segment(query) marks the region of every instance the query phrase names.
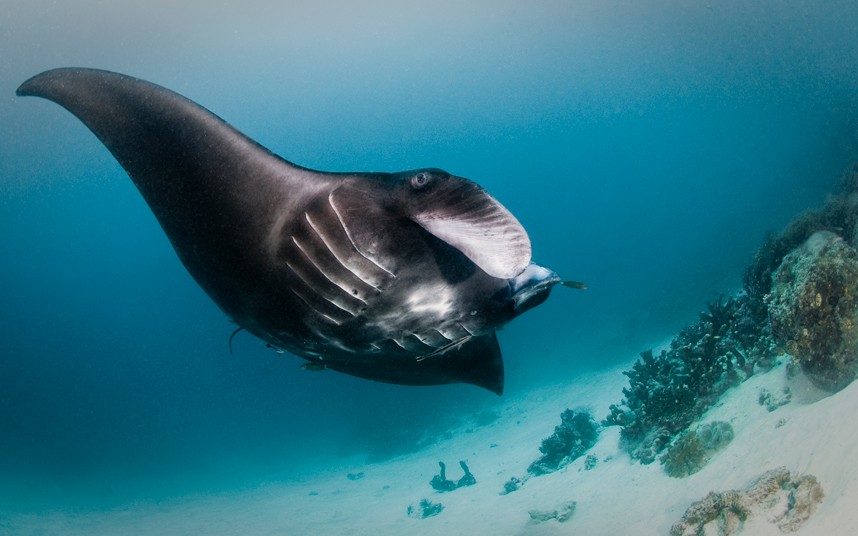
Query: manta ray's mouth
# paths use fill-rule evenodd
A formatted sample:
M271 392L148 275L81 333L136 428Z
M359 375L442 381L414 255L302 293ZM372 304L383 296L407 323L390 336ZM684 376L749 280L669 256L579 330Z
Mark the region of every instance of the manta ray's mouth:
M546 300L552 287L561 282L561 278L553 271L532 263L520 274L510 281L515 314L520 314L540 304Z

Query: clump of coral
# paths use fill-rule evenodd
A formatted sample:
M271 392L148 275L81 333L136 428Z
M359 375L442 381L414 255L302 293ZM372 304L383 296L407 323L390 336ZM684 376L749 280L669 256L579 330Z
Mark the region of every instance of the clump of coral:
M728 388L742 382L753 374L755 366L770 367L774 356L771 341L757 312L750 307L750 299L745 292L736 297L710 303L707 311L701 313L698 321L682 330L671 342L669 349L655 356L651 350L641 353L641 357L625 375L629 378L629 387L622 390L625 398L621 404L609 406L611 413L604 422L605 426L618 425L622 427L621 438L625 449L635 458L646 464L653 462L671 440L705 412Z
M443 461L439 461L440 473L434 476L430 482L430 486L438 492L446 492L453 491L462 487L470 486L476 484L476 480L464 460L459 462L464 474L458 481L452 481L447 479L446 474L446 466Z
M785 387L782 392L782 396L777 396L766 389L761 389L759 395L758 400L759 404L765 407L767 411L772 412L789 403L792 399L792 394L789 387Z
M746 522L756 517L762 517L775 525L783 532L795 532L814 513L824 497L824 491L815 477L811 475L800 476L792 475L786 468L782 467L762 474L746 490L732 490L721 492L710 492L705 498L692 504L687 510L680 521L672 526L670 536L696 536L702 534L717 534L723 536L729 536L741 532Z
M561 414L561 424L555 427L553 435L543 440L539 449L542 454L540 458L531 463L527 470L528 474L521 478L513 476L504 485L504 489L499 494L505 495L519 490L530 477L544 475L559 470L581 456L596 443L600 430L592 415L588 411L567 409ZM594 457L588 456L585 465L586 470L592 469L598 460Z
M566 409L561 415L561 424L555 427L553 435L543 440L539 450L543 455L531 464L526 471L532 475L537 476L546 474L558 470L582 455L596 443L600 429L589 412Z
M517 477L513 476L504 484L504 488L500 495L505 495L519 490L523 486L527 479L521 479Z
M529 516L536 524L544 522L555 520L562 523L567 521L571 518L575 511L577 503L574 501L569 501L564 503L554 510L529 510Z
M438 515L444 508L441 503L436 503L424 498L417 504L412 503L407 508L407 516L417 519L422 519Z
M809 379L820 388L834 392L848 385L858 374L858 252L832 231L817 231L800 246L786 255L774 276L771 292L768 299L773 337L790 353Z
M700 426L695 430L689 430L680 434L666 450L665 454L659 458L666 473L670 476L676 478L682 478L698 472L706 465L713 455L722 449L731 442L734 436L733 428L729 423L722 421L717 421Z

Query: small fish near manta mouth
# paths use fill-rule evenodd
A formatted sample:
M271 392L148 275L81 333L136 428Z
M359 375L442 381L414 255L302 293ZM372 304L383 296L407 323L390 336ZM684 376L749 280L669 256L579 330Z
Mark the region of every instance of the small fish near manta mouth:
M155 84L113 72L81 68L61 68L38 74L18 87L17 95L46 98L69 110L91 130L120 163L143 196L188 272L211 298L237 325L278 349L284 349L310 361L304 370L330 369L377 381L409 385L468 383L503 393L503 365L495 331L518 315L542 303L556 284L584 288L578 283L561 281L555 273L532 263L530 239L519 221L498 201L473 181L431 168L394 173L324 172L300 167L273 154L206 109L180 95Z

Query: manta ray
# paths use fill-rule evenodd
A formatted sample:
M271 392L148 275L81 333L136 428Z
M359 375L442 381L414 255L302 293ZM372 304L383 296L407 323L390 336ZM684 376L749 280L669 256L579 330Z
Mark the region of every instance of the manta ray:
M505 207L476 183L435 168L390 173L317 171L296 165L270 152L203 107L163 87L122 74L85 68L64 68L44 72L24 82L16 94L41 97L61 105L83 122L116 158L141 193L189 273L225 314L240 326L279 351L287 351L311 362L310 369L325 368L376 381L410 385L469 383L502 394L504 381L503 364L495 331L520 314L543 302L554 285L581 286L531 262L531 244L525 229Z

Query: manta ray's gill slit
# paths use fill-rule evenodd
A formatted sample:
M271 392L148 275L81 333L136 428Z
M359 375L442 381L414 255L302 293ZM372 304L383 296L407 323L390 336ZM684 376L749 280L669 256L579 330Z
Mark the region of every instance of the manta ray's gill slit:
M331 275L329 270L324 267L324 263L320 262L312 253L312 249L293 236L292 240L294 244L303 255L306 261L310 263L322 277L330 283L328 289L332 291L334 287L340 290L343 294L339 295L324 296L329 300L341 307L348 310L356 315L359 311L367 305L366 300L362 299L354 284L350 285L344 284L337 280L336 276ZM355 305L354 301L360 302Z
M408 350L400 341L394 338L389 339L397 346L402 349L404 350Z
M309 298L303 296L296 288L291 288L292 293L300 300L310 309L318 315L322 317L332 323L338 326L342 324L342 321L338 321L338 320L331 317L315 308L310 302Z
M451 341L459 340L467 336L473 335L467 330L459 323L452 323L441 329L438 330L445 338Z
M366 293L371 291L380 292L380 287L387 274L377 269L375 265L370 262L353 249L353 255L348 255L334 239L326 235L322 228L314 222L309 213L305 213L305 219L314 235L323 246L329 256L338 263L340 270L335 274L333 270L329 268L325 275L348 293L351 289L358 290L354 287L370 287L361 293ZM320 267L324 263L316 262ZM381 272L373 275L372 271ZM328 262L329 267L334 262Z
M395 337L388 339L400 348L412 354L416 353L421 355L433 349L424 344L412 334L408 334L401 338L395 338Z
M328 197L328 201L336 216L346 236L357 253L377 267L385 272L392 277L396 277L394 273L374 259L369 256L358 248L346 225L340 210L336 206L333 199L333 192Z
M405 349L413 353L422 354L433 351L435 349L424 342L414 333L410 333L402 337L401 341L395 341Z
M354 296L331 281L325 275L306 253L300 242L295 237L291 238L297 251L288 258L287 265L314 293L331 303L355 316L366 306L365 302Z
M338 325L347 320L356 316L348 310L341 307L335 303L320 295L316 292L312 284L306 280L304 275L291 264L288 260L286 264L295 276L294 283L290 288L294 294L300 298L314 311L322 316L335 321ZM299 290L298 286L303 286L303 288Z
M422 343L436 349L447 345L450 341L445 337L437 329L431 329L430 331L421 333L414 333L414 336L418 338Z
M460 323L457 324L469 335L472 336L474 335L474 331L471 330L467 328L464 324Z

